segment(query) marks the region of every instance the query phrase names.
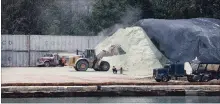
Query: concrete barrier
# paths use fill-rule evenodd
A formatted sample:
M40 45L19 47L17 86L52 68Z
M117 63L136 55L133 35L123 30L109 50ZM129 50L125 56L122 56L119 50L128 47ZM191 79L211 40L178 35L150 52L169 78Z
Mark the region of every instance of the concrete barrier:
M220 96L220 86L218 85L165 85L167 86L161 85L117 85L103 86L97 85L99 86L3 86L1 90L2 92L2 98L13 97L63 97L84 96Z

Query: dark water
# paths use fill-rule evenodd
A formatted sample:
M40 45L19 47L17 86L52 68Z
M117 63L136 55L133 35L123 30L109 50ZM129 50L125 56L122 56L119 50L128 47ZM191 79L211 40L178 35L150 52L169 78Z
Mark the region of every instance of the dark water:
M220 103L220 96L177 96L179 97L171 96L173 97L169 96L157 96L153 97L68 97L50 98L2 98L2 103Z

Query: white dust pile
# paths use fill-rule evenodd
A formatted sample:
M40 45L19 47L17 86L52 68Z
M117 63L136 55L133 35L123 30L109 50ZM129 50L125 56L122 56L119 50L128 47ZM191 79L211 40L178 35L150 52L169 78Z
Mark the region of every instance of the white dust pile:
M126 53L127 54L108 57L104 57L103 60L105 60L109 62L112 68L114 66L119 69L121 67L125 70L127 70L123 72L128 75L135 76L142 76L151 77L153 73L153 69L156 68L161 68L163 64L164 64L166 59L151 41L144 31L141 27L129 27L124 29L120 29L111 36L107 38L103 41L98 44L95 48L97 53L101 52L102 50L106 50L112 45L120 45L122 49L126 52ZM111 69L109 70L112 71Z

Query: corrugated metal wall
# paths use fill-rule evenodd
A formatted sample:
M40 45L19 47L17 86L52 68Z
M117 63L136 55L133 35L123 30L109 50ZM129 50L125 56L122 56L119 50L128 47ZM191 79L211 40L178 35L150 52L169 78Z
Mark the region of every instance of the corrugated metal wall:
M6 51L8 52L2 51L1 56L2 56L1 59L1 65L2 67L6 66L15 67L15 66L17 67L21 67L28 66L28 52L14 52Z
M24 35L1 35L1 50L28 50L27 43L28 37Z
M58 52L74 52L78 49L83 50L87 48L94 48L98 43L106 38L107 37L101 36L64 36L44 35L2 35L1 38L1 43L2 43L1 47L2 57L1 56L2 65L0 66L30 66L35 66L37 58L38 58L49 52L49 53Z

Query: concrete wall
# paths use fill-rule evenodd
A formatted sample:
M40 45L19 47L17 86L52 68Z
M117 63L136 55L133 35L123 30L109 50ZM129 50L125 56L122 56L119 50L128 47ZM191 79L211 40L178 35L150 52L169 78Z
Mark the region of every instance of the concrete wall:
M106 38L107 37L99 36L64 36L44 35L29 35L31 36L25 35L2 35L1 38L1 49L2 55L1 59L2 63L1 66L10 66L8 67L14 66L18 67L21 66L25 67L26 66L35 66L37 58L41 57L42 56L47 53L62 52L74 52L78 49L83 50L87 48L94 48L98 43Z

